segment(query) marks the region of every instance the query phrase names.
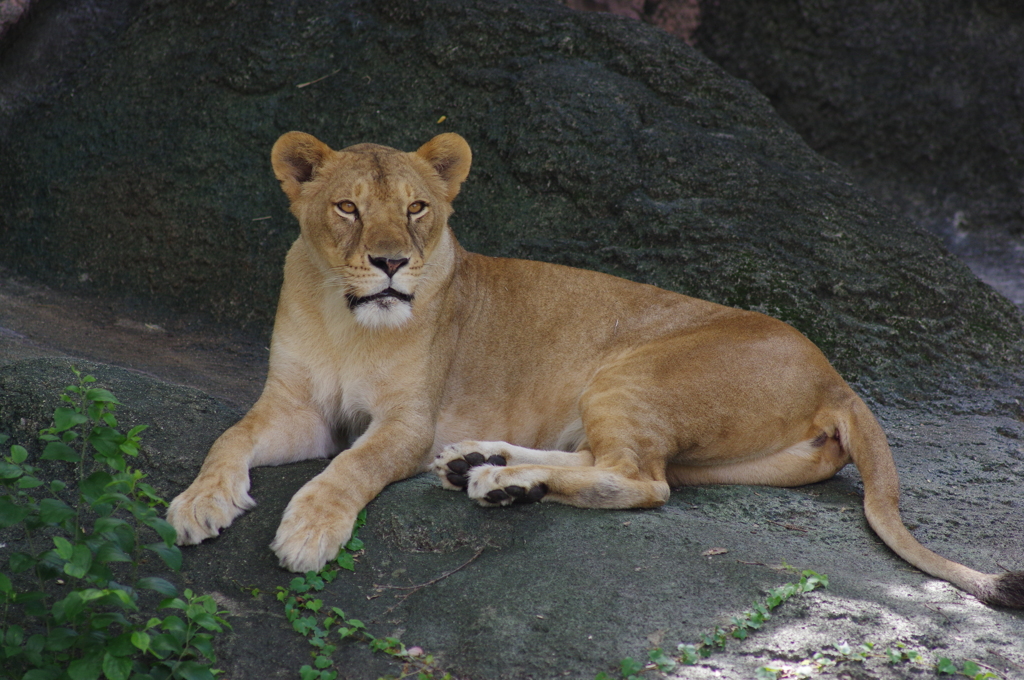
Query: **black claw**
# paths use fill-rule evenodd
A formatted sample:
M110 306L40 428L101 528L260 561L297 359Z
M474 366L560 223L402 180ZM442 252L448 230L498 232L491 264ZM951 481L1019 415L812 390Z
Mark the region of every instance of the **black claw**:
M460 459L456 459L447 464L448 469L452 472L461 475L465 474L469 468L469 464L464 460Z
M518 500L524 498L526 494L526 490L524 487L513 485L514 486L509 486L504 489L511 497Z
M541 500L548 492L548 486L544 483L539 483L528 491L524 500L528 502L536 502Z
M486 463L490 465L501 466L506 466L507 462L504 457L496 454L487 458Z
M468 477L465 475L457 474L453 472L450 472L445 475L448 481L455 486L465 489L468 485Z
M504 491L500 489L495 489L485 494L485 500L491 503L498 504L509 499L509 495Z
M481 465L485 462L485 458L481 453L477 452L471 452L464 456L465 461L472 467Z

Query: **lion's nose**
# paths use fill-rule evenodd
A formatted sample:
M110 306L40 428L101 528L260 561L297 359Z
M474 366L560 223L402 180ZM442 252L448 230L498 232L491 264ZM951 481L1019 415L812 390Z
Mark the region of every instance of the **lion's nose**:
M398 270L409 262L409 258L394 259L379 257L369 257L369 263L385 272L389 277L393 277Z

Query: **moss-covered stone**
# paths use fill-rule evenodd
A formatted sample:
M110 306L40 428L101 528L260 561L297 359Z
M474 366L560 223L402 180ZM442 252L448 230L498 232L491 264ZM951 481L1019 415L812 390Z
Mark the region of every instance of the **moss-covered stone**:
M278 135L293 128L309 132L337 147L368 140L410 150L441 131L457 131L469 140L475 152L475 167L457 203L453 225L464 246L483 253L540 259L593 268L724 303L764 311L792 323L820 345L847 378L877 378L905 392L929 388L952 373L979 380L982 364L1006 367L1019 362L1024 322L1013 306L978 281L932 237L911 227L853 188L841 170L812 152L748 83L730 77L695 50L649 26L607 15L576 14L553 2L500 2L477 0L308 2L286 5L270 0L242 2L142 2L116 40L95 55L57 96L17 112L0 144L0 257L8 267L54 284L139 296L178 311L193 310L265 332L272 320L284 253L298 231L269 169L268 152Z
M698 47L733 75L750 80L814 149L850 169L862 185L899 205L917 220L937 228L953 221L958 229L995 228L1020 234L1024 227L1024 140L1023 91L1024 6L1016 0L979 1L937 0L925 4L871 0L852 0L838 4L825 2L734 0L703 4Z

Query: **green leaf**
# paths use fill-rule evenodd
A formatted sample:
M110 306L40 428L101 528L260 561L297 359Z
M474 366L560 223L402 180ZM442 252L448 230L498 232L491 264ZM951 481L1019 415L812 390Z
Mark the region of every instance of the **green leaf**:
M626 677L638 674L643 670L643 664L629 657L627 657L620 662L620 666L621 674Z
M168 598L176 598L177 592L175 586L165 579L158 577L143 577L138 580L136 587L140 589L152 590Z
M192 637L191 643L192 647L201 653L211 662L215 662L216 658L211 644L212 636L204 634L198 634Z
M79 633L75 630L70 628L56 627L51 629L46 637L46 650L51 651L61 651L67 649L75 644L79 638Z
M86 399L95 402L115 404L121 404L111 392L101 388L93 388L86 391L85 395Z
M88 546L84 544L78 544L74 546L72 557L69 562L64 565L64 572L70 576L77 578L84 578L88 572L92 562L92 554Z
M219 625L217 617L216 617L211 614L204 612L191 617L191 621L202 628L216 632L220 632L224 629Z
M60 407L54 410L54 428L58 433L88 422L88 418L74 408Z
M208 667L192 661L184 661L175 668L176 672L186 680L215 680L215 677Z
M0 528L10 527L23 521L31 512L28 508L14 504L6 497L0 497Z
M182 556L179 548L175 545L169 546L161 542L146 545L143 547L156 553L172 570L177 571L181 570Z
M942 657L937 660L936 667L938 673L943 674L955 675L959 673L959 671L954 663L949 658Z
M364 543L361 539L354 537L345 544L345 549L350 551L355 552L363 549Z
M81 455L65 444L61 442L54 441L47 444L40 459L49 460L61 460L76 463L82 460Z
M20 573L34 567L37 563L37 559L28 554L20 552L15 552L10 555L8 564L12 573Z
M128 680L132 666L132 659L125 657L115 657L108 652L104 654L102 666L103 672L108 680Z
M138 434L145 430L149 428L149 425L144 424L142 425L138 425L132 428L126 435L129 439L137 437Z
M973 677L982 672L982 670L977 663L971 660L965 660L964 665L961 672L969 677Z
M82 481L79 487L80 491L85 499L92 504L106 492L107 485L111 483L113 479L109 473L103 470L98 470Z
M43 485L43 481L37 478L29 476L24 476L19 480L17 485L19 489L29 489L36 488Z
M12 461L17 464L21 464L24 463L28 456L27 450L23 447L19 445L15 445L10 448L10 450Z
M67 461L70 463L76 463L81 462L82 456L67 444L60 441L52 441L47 444L41 457L44 461Z
M58 525L64 521L76 515L76 511L64 502L57 499L47 498L39 502L39 514L41 521L49 525Z
M342 552L337 559L337 563L339 567L350 571L355 571L355 565L353 555L347 552Z
M133 631L131 634L131 644L144 653L148 652L150 648L151 638L145 631Z
M0 593L9 594L13 593L13 585L9 578L4 574L0 572Z
M22 644L24 632L20 626L16 625L11 625L3 637L6 645L16 647Z
M170 523L160 517L152 516L142 520L143 523L156 531L164 541L166 545L171 546L175 544L177 537L176 531Z
M22 680L51 680L60 677L60 669L56 668L47 668L43 669L34 669L22 676Z
M71 662L68 667L67 673L71 680L97 680L102 672L102 668L103 656L97 653L90 656Z
M20 465L9 463L4 461L0 461L0 479L16 479L22 475L23 471Z
M135 532L133 527L125 521L114 517L102 517L95 522L94 529L94 533L114 542L126 553L131 554L135 549Z
M654 663L661 672L666 673L674 669L676 664L673 660L663 653L662 649L655 649L648 652L649 660Z
M120 465L116 465L116 460L106 461L117 469L123 471L123 462L119 454L118 448L124 437L111 427L95 427L88 437L88 442L96 449L97 453L103 457L108 457L115 458L120 460Z
M58 555L65 560L71 560L74 550L74 546L65 538L61 536L54 536L53 541Z
M110 562L133 562L132 557L122 550L121 547L112 541L103 541L96 550L95 561L101 564L106 564Z

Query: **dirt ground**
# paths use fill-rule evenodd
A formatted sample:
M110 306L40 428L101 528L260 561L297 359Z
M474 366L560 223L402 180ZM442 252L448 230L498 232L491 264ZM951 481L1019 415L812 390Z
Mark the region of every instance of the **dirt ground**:
M168 382L196 388L239 408L246 408L258 398L265 378L269 340L216 327L199 319L174 317L116 300L62 292L12 276L0 267L0 365L35 357L70 356L118 366Z

